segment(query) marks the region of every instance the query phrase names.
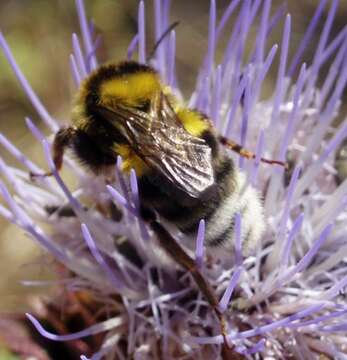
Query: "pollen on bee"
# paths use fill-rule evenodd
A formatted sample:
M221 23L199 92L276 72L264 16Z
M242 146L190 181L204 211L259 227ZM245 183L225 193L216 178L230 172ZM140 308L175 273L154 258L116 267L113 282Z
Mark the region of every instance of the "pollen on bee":
M129 173L131 169L134 169L136 173L138 176L142 176L146 171L147 170L147 166L143 160L139 157L136 154L128 145L115 145L114 150L121 156L123 160L122 165L122 171L126 173Z

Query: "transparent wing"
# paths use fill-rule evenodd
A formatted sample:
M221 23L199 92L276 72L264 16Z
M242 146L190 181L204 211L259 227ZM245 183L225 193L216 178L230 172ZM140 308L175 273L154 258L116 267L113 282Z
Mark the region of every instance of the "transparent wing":
M119 107L114 109L104 108L99 108L99 112L102 117L115 126L129 142L134 150L140 158L144 160L149 167L156 170L163 175L175 185L192 197L197 197L214 183L214 177L212 165L211 150L203 139L193 136L186 131L165 96L161 93L156 96L152 103L149 113L134 109Z

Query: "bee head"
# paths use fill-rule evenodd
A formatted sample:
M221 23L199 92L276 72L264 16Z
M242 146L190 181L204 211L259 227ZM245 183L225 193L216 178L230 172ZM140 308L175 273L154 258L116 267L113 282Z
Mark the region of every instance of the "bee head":
M103 163L108 162L114 163L117 155L123 157L123 170L128 171L133 167L138 175L146 172L146 166L133 149L133 142L123 128L121 118L118 122L117 113L121 109L130 113L134 110L140 110L144 112L149 112L153 100L161 89L160 77L153 68L133 61L127 61L116 64L104 65L95 70L82 84L78 92L72 114L73 128L78 129L80 142L89 143L82 150L78 143L74 148L83 160L85 157L86 148L93 148L93 153L99 152Z

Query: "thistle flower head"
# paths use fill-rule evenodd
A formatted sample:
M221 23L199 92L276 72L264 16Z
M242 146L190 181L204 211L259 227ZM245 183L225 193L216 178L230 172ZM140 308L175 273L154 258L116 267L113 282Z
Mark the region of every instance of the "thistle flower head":
M338 114L347 79L347 35L345 27L331 40L330 31L339 1L331 0L312 63L301 63L305 49L322 18L327 1L321 0L300 45L292 58L287 57L291 34L291 15L285 15L282 7L271 16L271 0L232 0L219 20L216 16L216 1L211 0L210 7L208 49L197 78L195 90L187 101L189 107L199 109L210 117L219 133L236 140L256 153L255 159L250 161L235 157L235 161L246 176L248 185L255 187L263 194L266 223L265 233L251 255L244 256L241 243L242 215L235 216L234 250L222 258L215 256L210 259L204 250L204 220L200 222L195 249L196 262L220 300L218 310L226 316L228 328L227 341L234 351L248 359L317 358L321 355L336 359L347 357L347 308L344 293L347 282L347 264L346 227L347 179L337 185L334 155L347 135L347 124L345 120L336 128L331 125ZM104 334L98 348L88 347L82 359L107 359L133 357L137 359L170 358L192 359L218 357L224 340L215 314L190 275L163 254L154 235L139 215L139 198L135 171L126 176L121 172L121 157L115 167L116 181L106 186L103 178L91 175L67 155L64 164L78 181L78 189L71 191L55 168L50 153L50 139L44 136L30 118L26 122L30 133L42 144L44 157L55 178L44 178L31 182L26 172L0 161L0 171L5 182L0 182L0 192L6 205L0 205L0 214L26 232L68 270L57 283L71 293L82 292L92 299L95 313L85 329L71 334L50 333L29 313L28 318L42 335L54 341L65 341ZM96 53L97 40L86 17L83 0L76 0L82 36L73 35L70 62L73 77L77 87L98 65ZM163 81L180 98L180 90L175 71L175 29L160 44L151 63L159 72ZM60 126L45 108L16 64L5 38L0 35L0 46L42 121L55 133ZM129 46L127 57L132 58L137 53L139 62L145 63L148 56L145 35L145 4L140 0L138 16L138 32ZM155 39L169 27L169 1L156 0L155 5ZM43 171L15 147L9 139L1 134L0 143L30 172L39 173ZM263 83L276 57L280 58L273 95L263 101L260 96ZM237 14L220 64L216 64L215 54L218 43L232 14ZM258 30L250 56L244 54L250 27L257 18ZM289 162L289 171L277 166L260 166L261 156ZM268 35L275 29L283 31L280 44L267 44ZM122 209L123 216L117 220L108 213L112 202ZM320 70L326 62L332 65L319 87ZM185 236L172 229L178 241L185 241Z

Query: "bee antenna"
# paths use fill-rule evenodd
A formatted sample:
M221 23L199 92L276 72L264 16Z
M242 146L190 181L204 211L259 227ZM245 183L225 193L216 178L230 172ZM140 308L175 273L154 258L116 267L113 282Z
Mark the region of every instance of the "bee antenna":
M179 21L175 21L164 31L160 37L156 42L152 50L147 59L147 63L152 60L159 46L166 37L173 29L179 25Z

